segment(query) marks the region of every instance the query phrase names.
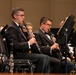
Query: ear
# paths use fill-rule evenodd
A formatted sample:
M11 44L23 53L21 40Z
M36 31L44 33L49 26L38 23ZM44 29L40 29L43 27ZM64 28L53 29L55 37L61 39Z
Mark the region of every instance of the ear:
M44 25L44 23L41 23L41 25Z
M17 14L16 16L14 13L14 18L16 19Z

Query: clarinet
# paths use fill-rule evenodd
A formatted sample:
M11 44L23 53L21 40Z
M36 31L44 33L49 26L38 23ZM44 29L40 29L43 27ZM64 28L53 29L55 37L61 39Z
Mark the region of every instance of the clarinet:
M29 30L27 26L23 20L23 25L24 25L30 37L30 39L34 37L34 38L36 37L32 36L32 34ZM39 46L37 42L36 41L36 46L39 52L42 54L42 53Z
M62 58L62 54L60 48L58 46L58 54L60 55L58 55L61 60ZM54 44L56 43L54 40L54 35L52 35L51 38Z

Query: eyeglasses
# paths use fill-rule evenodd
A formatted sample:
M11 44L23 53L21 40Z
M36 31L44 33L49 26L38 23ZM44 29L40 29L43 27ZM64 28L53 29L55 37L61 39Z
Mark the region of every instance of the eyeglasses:
M47 24L45 25L52 26L51 24Z
M25 16L23 13L22 15L18 15L16 16L21 16L21 17Z

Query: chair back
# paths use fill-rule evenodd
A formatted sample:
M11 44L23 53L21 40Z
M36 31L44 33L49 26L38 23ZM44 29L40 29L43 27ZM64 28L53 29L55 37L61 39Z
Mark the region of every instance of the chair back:
M9 49L9 44L6 37L6 29L8 28L8 24L7 26L6 24L0 32L0 54L5 54L8 58L9 56L9 52L10 54Z

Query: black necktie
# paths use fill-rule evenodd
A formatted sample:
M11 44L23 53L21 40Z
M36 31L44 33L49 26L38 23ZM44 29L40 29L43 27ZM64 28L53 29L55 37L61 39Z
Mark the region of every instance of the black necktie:
M22 26L19 25L18 27L22 29Z
M45 32L45 34L49 35L50 34Z

